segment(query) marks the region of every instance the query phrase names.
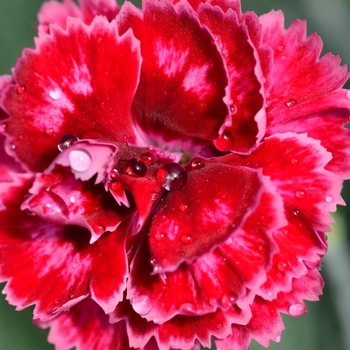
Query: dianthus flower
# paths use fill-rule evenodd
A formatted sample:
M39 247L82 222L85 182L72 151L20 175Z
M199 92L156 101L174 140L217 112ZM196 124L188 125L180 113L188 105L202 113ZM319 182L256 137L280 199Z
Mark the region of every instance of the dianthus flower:
M79 0L79 7L70 0L44 3L39 13L39 36L35 41L35 49L25 49L11 76L1 76L1 143L0 280L7 282L4 291L9 302L19 309L34 305L34 320L39 327L50 327L49 340L58 349L109 349L186 350L210 347L212 338L220 350L246 350L253 338L267 348L271 340L278 342L284 327L280 313L298 316L306 312L305 300L317 300L324 284L317 268L327 249L326 235L337 204L344 204L340 194L342 183L350 175L350 134L346 127L350 114L350 93L342 88L349 75L339 58L328 53L319 59L323 44L316 34L306 37L306 24L298 20L285 30L282 11L273 12L259 17L252 12L242 13L239 0L188 1L144 0L140 10L127 1L120 9L113 0Z

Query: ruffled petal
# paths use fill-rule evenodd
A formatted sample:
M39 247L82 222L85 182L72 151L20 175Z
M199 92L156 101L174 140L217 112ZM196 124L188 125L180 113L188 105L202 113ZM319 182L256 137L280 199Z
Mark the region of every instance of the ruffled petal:
M218 308L227 309L241 297L246 295L248 289L257 289L266 281L266 270L271 266L272 258L276 252L276 246L272 239L272 232L286 224L284 217L282 199L275 195L275 190L268 180L264 179L265 190L260 203L254 214L248 218L242 229L235 232L222 244L211 253L199 258L191 264L182 264L172 273L152 274L152 268L157 268L157 262L150 257L147 245L143 243L132 262L130 276L127 289L127 298L131 300L134 310L149 321L157 319L157 323L163 323L178 314L187 315L201 315L213 312ZM244 313L233 321L237 323L242 322Z
M215 143L216 147L220 150L225 152L229 150L240 153L248 153L262 137L265 133L266 117L263 105L263 98L261 92L261 85L259 80L263 80L262 72L257 61L258 56L250 42L247 29L245 25L240 23L236 13L232 11L224 12L207 4L202 4L198 10L198 16L202 24L209 28L215 39L217 47L220 50L228 72L230 94L227 103L232 121L225 129L225 131Z
M220 53L217 49L212 36L206 29L201 26L192 9L184 2L175 8L166 1L162 0L156 3L149 1L144 1L142 14L128 2L123 6L118 17L120 24L119 30L123 32L131 26L136 37L141 41L141 49L143 60L140 82L133 103L133 112L135 121L146 135L148 142L153 143L157 140L156 135L166 141L177 139L190 138L215 139L219 136L219 131L227 117L227 108L223 100L226 94L227 76Z
M37 50L25 50L23 58L19 60L14 72L16 82L2 92L2 105L11 117L7 123L7 132L12 136L11 141L18 157L31 169L42 172L57 154L57 145L61 136L65 134L73 134L80 138L105 138L112 140L135 142L135 137L131 115L131 102L138 82L140 65L139 44L130 31L119 38L117 31L117 25L114 21L110 23L104 18L97 17L89 28L77 19L70 19L66 31L56 26L50 35L42 35L37 42Z
M14 178L14 182L1 185L2 210L0 214L1 227L0 232L0 249L1 281L9 281L4 289L10 303L16 305L18 310L36 303L33 317L46 320L51 318L81 301L91 292L94 299L98 301L106 312L111 312L122 298L126 283L127 269L125 246L126 227L121 226L120 230L106 233L95 244L89 245L89 234L87 230L74 226L62 226L45 221L38 217L19 210L22 200L31 186L32 176L22 175ZM101 262L101 255L105 260Z
M156 214L153 218L149 236L149 243L151 255L155 258L159 267L158 271L172 271L183 261L189 262L213 249L225 240L235 231L241 227L247 217L258 205L262 190L262 181L258 172L252 171L247 168L221 164L214 161L193 160L191 167L195 167L187 172L187 182L183 188L166 193L158 205ZM171 250L164 248L172 246Z
M314 33L306 39L306 23L298 20L292 23L288 29L284 29L284 17L281 11L270 13L260 17L263 32L262 43L271 47L274 53L274 64L271 89L267 93L268 118L267 135L272 135L276 133L290 131L309 134L309 136L320 139L323 146L332 153L333 158L329 165L329 169L341 175L345 178L349 178L349 157L344 156L349 146L349 131L343 127L349 122L350 112L350 103L346 90L340 90L349 76L347 66L340 66L340 58L329 53L319 58L322 48L322 40Z
M342 184L341 177L324 169L331 159L331 155L325 148L320 145L320 141L310 138L305 134L283 133L285 134L277 134L266 139L264 143L249 157L236 159L237 157L233 155L227 156L228 159L234 158L236 162L242 165L257 168L261 168L264 175L270 176L272 181L283 198L285 210L289 213L295 216L315 230L323 232L330 231L329 224L333 222L328 212L336 210L336 204L345 204L340 195Z

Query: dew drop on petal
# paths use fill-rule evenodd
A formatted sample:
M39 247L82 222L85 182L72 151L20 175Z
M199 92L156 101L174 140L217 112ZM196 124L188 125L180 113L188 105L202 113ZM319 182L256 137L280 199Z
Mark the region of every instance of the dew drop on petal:
M69 201L72 203L75 203L76 201L75 195L74 197L73 195L69 197Z
M12 143L11 145L11 149L15 150L16 149L16 145Z
M25 211L27 215L32 216L36 216L36 214L28 209L25 210Z
M182 315L195 315L197 314L197 310L195 304L188 302L190 303L184 303L179 307L179 311L180 311Z
M268 291L268 294L267 292L268 297L272 297L273 296L273 292L272 291Z
M187 205L182 203L179 207L181 212L187 212L188 210L188 206Z
M217 329L222 329L223 325L222 323L219 323L216 325Z
M349 89L346 93L346 97L350 100L350 91Z
M116 181L119 177L119 173L117 169L115 168L113 169L112 170L110 174L110 177L112 181Z
M133 158L129 160L128 160L123 167L123 173L132 177L143 177L145 174L148 168L146 164L142 159Z
M154 153L150 152L144 152L146 153L141 154L141 158L148 166L154 164L156 161L156 155Z
M58 100L62 98L62 90L59 88L55 88L51 90L50 89L49 94L50 98L54 100Z
M233 148L234 141L234 137L230 131L226 130L225 130L221 137L214 141L214 143L216 147L219 151L226 152Z
M329 204L333 202L333 197L329 195L328 194L325 198L326 203L330 203Z
M87 171L90 167L92 163L92 159L90 155L87 151L80 149L75 149L70 152L68 156L69 162L72 170L78 172L83 172Z
M296 303L291 305L288 310L289 314L294 317L297 317L301 315L306 313L307 312L306 305L303 303Z
M287 101L286 101L285 105L289 108L295 105L297 101L295 99L291 99Z
M158 318L154 318L153 321L155 324L159 324L160 323L160 319Z
M26 87L23 85L19 86L17 88L17 93L21 95L23 95L26 91Z
M187 172L185 168L181 165L177 163L166 163L159 168L157 172L156 177L161 186L168 191L178 190L185 186L187 179Z
M300 210L296 209L295 209L293 213L295 216L299 216L300 214Z
M181 242L185 244L189 244L193 242L193 237L189 235L183 235L181 238Z
M281 272L286 272L286 271L288 268L288 263L286 261L282 260L281 260L277 263L277 269Z
M216 307L218 303L217 299L212 297L212 298L209 299L209 305L213 306L211 307Z
M281 335L282 334L280 334L276 336L274 341L277 343L280 343L282 338Z
M155 240L159 242L164 241L166 238L167 237L165 233L161 232L157 232L154 236Z
M146 295L141 295L141 294L136 296L131 300L131 304L135 312L142 316L145 315L146 315L151 311L152 305L150 298Z
M295 193L296 198L301 199L305 197L306 193L304 190L297 190Z
M292 166L293 165L296 165L298 162L299 161L295 158L294 157L291 161Z
M106 227L103 225L99 223L93 225L93 229L96 234L102 234L106 231Z
M59 151L61 152L67 148L68 148L77 141L78 141L78 137L72 134L65 134L59 139L58 146Z
M53 128L48 128L45 130L45 134L48 136L52 136L54 133L54 132Z
M284 45L278 45L277 48L277 50L281 52L282 51L284 50Z
M197 170L202 168L206 166L205 165L203 161L199 158L194 158L196 159L193 159L191 163L191 167L192 169L196 169Z

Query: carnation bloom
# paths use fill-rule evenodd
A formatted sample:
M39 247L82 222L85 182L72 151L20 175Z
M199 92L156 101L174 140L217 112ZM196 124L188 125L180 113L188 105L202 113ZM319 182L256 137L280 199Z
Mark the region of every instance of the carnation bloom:
M306 37L306 24L298 20L285 30L283 15L279 10L259 17L252 12L242 14L239 0L188 1L144 0L141 10L127 2L119 9L113 0L79 0L79 7L69 0L44 3L39 13L39 36L35 41L35 49L26 49L13 70L13 75L0 77L1 106L0 213L0 281L6 281L7 300L19 309L34 305L34 320L39 327L50 327L49 340L59 349L161 349L198 349L200 345L209 347L213 338L219 350L246 350L253 338L267 348L271 340L279 342L283 328L281 312L296 317L306 312L305 300L318 300L323 284L318 268L327 249L326 236L336 204L344 204L340 194L342 183L350 175L350 134L346 127L350 114L349 92L341 89L349 75L339 58L329 54L319 58L323 43L316 34Z

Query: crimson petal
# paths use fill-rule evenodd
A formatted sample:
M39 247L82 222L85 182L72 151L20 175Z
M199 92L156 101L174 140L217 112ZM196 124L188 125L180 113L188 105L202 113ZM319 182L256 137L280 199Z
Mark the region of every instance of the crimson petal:
M212 250L226 239L243 224L248 215L256 208L259 202L262 189L262 181L259 173L243 167L238 167L202 160L203 167L199 169L189 170L186 185L181 189L165 194L159 204L150 229L149 240L150 251L152 256L163 270L172 271L183 261L192 261L196 258ZM171 246L171 250L164 248Z
M130 31L119 37L117 33L117 25L115 21L110 22L98 16L88 28L78 19L69 18L66 31L54 26L50 35L42 35L36 42L37 50L25 50L23 58L19 60L14 72L16 83L11 85L2 95L2 105L11 117L8 122L7 132L12 136L12 142L19 158L35 171L43 171L55 156L59 139L63 134L73 134L80 138L90 138L91 132L98 137L108 137L109 139L122 141L123 137L135 139L131 115L131 102L138 82L140 65L139 45Z
M125 222L126 227L122 225L120 229L105 234L94 244L89 244L88 230L74 226L62 226L48 222L19 210L20 204L30 185L32 177L23 175L15 178L13 183L1 185L1 196L5 210L0 211L0 220L2 224L0 230L0 240L1 252L0 256L1 274L0 281L8 281L5 290L8 300L19 309L35 304L34 317L46 320L69 308L82 300L91 292L92 296L106 312L111 312L122 298L126 283L127 267L125 248L125 233L129 223ZM50 289L48 294L48 285Z
M140 82L133 103L133 111L135 120L144 132L162 136L166 141L194 137L205 139L216 139L227 116L227 108L223 101L227 84L227 77L221 56L216 47L212 37L208 30L201 26L194 11L184 2L179 6L175 8L166 1L162 0L156 3L146 0L143 4L143 20L138 10L128 3L124 4L118 17L121 33L131 26L135 35L141 42L141 49L143 60ZM156 139L148 135L150 143Z
M228 72L230 96L227 102L229 112L232 119L232 126L226 127L225 131L221 138L215 143L219 150L224 151L230 150L240 153L248 153L262 137L265 132L266 118L263 106L263 98L261 92L261 85L258 79L263 80L262 73L256 58L256 54L253 47L250 42L246 25L240 23L236 13L232 11L225 12L207 4L202 4L198 10L198 15L201 23L209 28L216 42L218 49L220 50Z

